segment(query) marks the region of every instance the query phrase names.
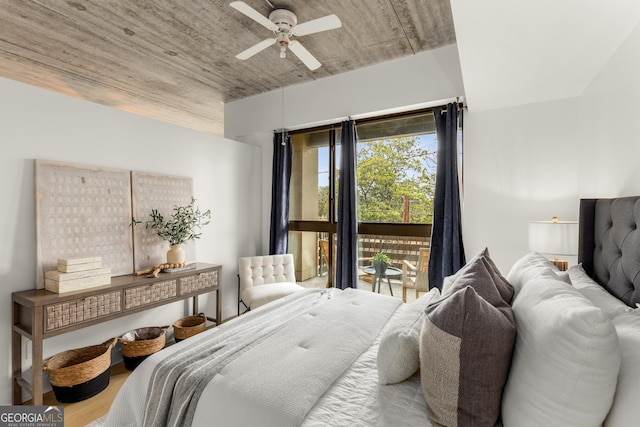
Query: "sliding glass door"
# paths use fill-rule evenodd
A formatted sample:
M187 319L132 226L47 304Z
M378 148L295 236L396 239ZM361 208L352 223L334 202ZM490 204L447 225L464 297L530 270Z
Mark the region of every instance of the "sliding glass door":
M296 278L310 285L313 278L313 286L332 286L335 270L333 261L335 250L337 175L336 163L339 159L340 147L335 141L339 141L339 129L328 128L315 131L292 133L293 161L291 184L289 245L296 261Z
M374 253L383 252L390 256L393 266L402 269L403 264L417 265L420 248L428 247L432 221L436 158L435 125L431 109L357 121L358 142L357 153L358 229L359 235L359 264L361 268L369 264ZM303 285L311 287L333 286L335 268L334 263L338 181L340 158L340 129L338 125L292 132L293 162L291 186L289 247L296 260L296 276ZM372 278L361 271L358 288L371 289ZM398 276L393 283L394 295L400 296L403 277ZM390 293L388 287L382 291Z

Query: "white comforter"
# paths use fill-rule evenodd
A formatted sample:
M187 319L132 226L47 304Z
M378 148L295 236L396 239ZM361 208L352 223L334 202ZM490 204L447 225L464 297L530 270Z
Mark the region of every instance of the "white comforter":
M276 334L275 347L266 340L253 346L255 351L245 353L228 364L205 388L200 397L193 419L193 425L304 425L429 425L418 376L395 386L378 386L375 361L381 328L400 304L399 300L362 291L310 290L302 292L311 295L324 295L326 299L345 300L340 304L320 304L330 308L327 312L322 308L314 308L304 316L318 316L325 328L318 329L317 324L309 330L299 328L300 321L290 323L281 334ZM244 324L257 324L263 319L283 316L300 296L282 299L225 324L164 350L149 358L133 372L116 398L107 419L107 426L143 425L149 380L153 375L156 366L162 359L186 346L194 346L211 336L230 334L233 330L242 331ZM347 342L356 341L359 335L371 335L363 348L343 358L339 357ZM362 313L345 321L338 321L331 330L329 318L338 318L343 312ZM299 345L299 351L281 351L293 343L287 338L295 337ZM359 331L350 336L345 330ZM368 325L360 330L358 324ZM313 402L300 402L312 398Z

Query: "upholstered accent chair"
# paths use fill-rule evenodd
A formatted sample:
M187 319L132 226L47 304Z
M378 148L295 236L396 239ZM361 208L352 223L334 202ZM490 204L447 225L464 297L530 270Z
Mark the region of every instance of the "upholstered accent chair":
M419 253L417 267L407 260L403 260L402 264L403 276L402 274L403 286L403 302L406 302L406 295L407 289L415 289L416 300L418 298L420 292L429 292L428 277L428 271L430 252L430 248L420 248Z
M293 255L289 254L283 255L277 255L246 257L239 258L238 289L238 316L242 305L248 310L254 309L269 302L303 289L296 282Z

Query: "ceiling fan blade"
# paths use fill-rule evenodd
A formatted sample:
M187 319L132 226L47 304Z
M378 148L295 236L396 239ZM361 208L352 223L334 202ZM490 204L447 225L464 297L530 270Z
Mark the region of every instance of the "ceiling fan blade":
M240 12L272 31L277 31L278 27L266 17L242 1L232 1L229 5Z
M339 18L334 14L320 18L316 19L300 24L299 24L294 27L293 34L296 36L302 36L319 32L333 29L341 27L341 22Z
M270 46L276 43L276 38L269 38L271 39L266 39L262 41L240 53L235 57L241 60L245 60L265 49Z
M321 63L303 46L297 41L291 41L288 47L311 71L315 70L321 66Z

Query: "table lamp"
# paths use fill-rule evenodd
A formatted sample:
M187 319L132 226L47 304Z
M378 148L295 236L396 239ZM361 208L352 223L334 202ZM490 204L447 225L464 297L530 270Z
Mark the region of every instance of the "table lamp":
M562 271L568 270L568 261L557 257L561 255L568 256L573 256L577 255L578 249L578 221L559 221L557 217L553 217L552 221L537 221L529 222L529 250L540 253L552 255L555 257L550 261Z

